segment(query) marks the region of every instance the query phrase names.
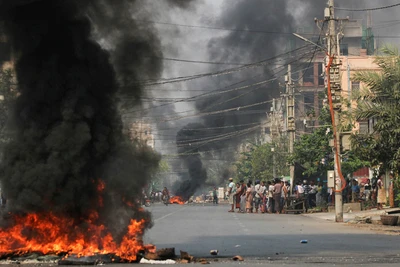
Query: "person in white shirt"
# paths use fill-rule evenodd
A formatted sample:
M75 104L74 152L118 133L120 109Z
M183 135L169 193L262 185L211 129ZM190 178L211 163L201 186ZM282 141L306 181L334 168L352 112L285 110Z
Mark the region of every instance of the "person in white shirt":
M262 205L262 201L264 193L264 189L262 185L261 185L259 180L258 180L254 183L256 184L254 188L255 192L255 197L254 195L255 201L254 199L255 207L255 213L258 213L258 209L260 208L260 205ZM262 209L261 207L261 211L262 213Z
M233 178L229 178L228 190L227 193L229 204L231 205L231 209L227 212L234 212L234 196L236 191L236 187L234 181L233 183Z
M274 205L273 193L275 189L275 186L270 182L272 181L268 181L267 183L268 187L268 213L273 213Z

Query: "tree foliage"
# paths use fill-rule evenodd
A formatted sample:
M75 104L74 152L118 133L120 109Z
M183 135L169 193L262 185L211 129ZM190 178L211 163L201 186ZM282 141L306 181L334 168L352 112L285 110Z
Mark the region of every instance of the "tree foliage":
M332 149L329 145L329 141L332 137L331 126L327 126L330 119L328 112L325 108L321 112L320 120L323 125L321 127L315 128L313 132L309 134L305 134L301 136L299 140L295 142L294 148L294 152L290 159L293 162L299 163L301 165L306 169L303 174L309 176L315 174L320 174L325 173L329 169L333 169L333 158L331 155Z
M397 49L386 47L382 50L383 55L376 58L375 63L380 67L381 71L368 71L358 72L354 75L353 79L361 82L364 86L358 98L358 104L354 114L356 119L361 120L374 119L373 133L361 134L353 136L353 146L358 155L364 159L369 160L375 164L381 164L384 169L388 168L399 171L400 169L400 58Z
M288 158L288 153L287 138L284 137L273 142L260 145L252 145L249 150L241 154L241 159L235 164L237 168L237 178L242 179L249 180L247 179L256 180L269 180L273 179L273 167L275 164L276 172L277 176L285 176L289 175Z
M322 126L315 128L312 133L302 135L300 139L294 144L294 152L290 159L292 162L296 162L303 166L305 170L302 174L309 176L315 175L324 176L328 170L334 170L334 157L332 149L329 143L333 138L330 115L328 110L325 107L321 112L319 119ZM343 175L350 174L363 167L369 165L368 161L359 157L359 155L353 151L350 151L341 155L341 168Z

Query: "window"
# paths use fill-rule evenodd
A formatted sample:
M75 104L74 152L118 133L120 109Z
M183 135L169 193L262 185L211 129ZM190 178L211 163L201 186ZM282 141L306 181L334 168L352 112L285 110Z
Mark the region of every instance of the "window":
M325 70L322 63L318 63L318 84L319 86L323 86L325 85L325 81L324 76Z
M309 86L309 85L314 83L314 65L313 63L309 64L310 63L304 63L303 65L302 63L303 73L303 81L304 85Z
M354 92L355 91L360 89L360 82L356 81L352 81L351 84L351 88Z
M368 121L359 121L359 133L362 134L368 134L369 129L369 125Z
M348 55L348 44L340 44L340 54L346 56Z

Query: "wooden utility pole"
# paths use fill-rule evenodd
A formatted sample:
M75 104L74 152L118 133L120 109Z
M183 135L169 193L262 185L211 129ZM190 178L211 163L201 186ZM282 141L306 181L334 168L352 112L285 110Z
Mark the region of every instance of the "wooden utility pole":
M295 122L295 103L294 88L292 84L291 71L291 66L289 63L288 68L288 74L286 80L286 96L287 118L287 130L289 137L289 155L292 155L294 151L295 131L296 131ZM290 181L291 193L292 193L294 178L294 164L290 164Z
M335 222L343 222L343 211L342 188L342 184L340 166L340 157L338 156L340 153L340 133L338 128L340 120L341 102L341 88L339 68L340 63L338 56L340 54L340 50L336 30L336 20L334 14L334 0L329 0L329 5L327 10L325 10L325 20L329 23L328 46L328 60L329 62L327 67L329 78L328 77L332 101L331 109L333 108L334 121L332 121L334 130L334 144L333 151L335 155L334 158L335 188Z

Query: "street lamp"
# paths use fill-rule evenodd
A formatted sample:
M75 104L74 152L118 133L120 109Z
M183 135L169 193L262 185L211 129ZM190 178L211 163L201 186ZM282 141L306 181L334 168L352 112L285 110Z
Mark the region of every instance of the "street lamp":
M276 162L275 157L275 151L274 147L271 147L271 150L273 158L273 177L276 178L276 171L275 160Z
M323 47L320 45L304 37L296 33L293 33L293 35L302 40L308 43L310 43L317 47L321 48L323 51L327 52L327 49L324 47Z

